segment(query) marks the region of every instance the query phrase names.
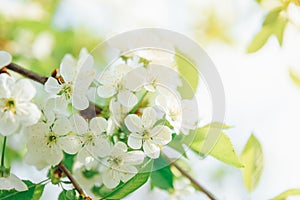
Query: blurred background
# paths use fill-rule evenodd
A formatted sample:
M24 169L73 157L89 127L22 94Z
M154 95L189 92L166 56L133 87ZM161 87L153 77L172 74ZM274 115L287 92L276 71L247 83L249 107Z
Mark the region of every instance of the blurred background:
M184 34L197 42L204 48L215 64L223 81L226 97L226 116L225 123L234 127L226 132L239 154L242 150L251 133L255 134L262 144L265 160L264 170L260 183L255 191L249 194L244 187L240 170L222 163L211 157L201 160L192 154L192 167L199 181L215 194L220 199L229 200L252 199L259 200L269 199L289 188L300 188L300 120L300 58L300 12L299 1L261 0L209 0L189 0L185 1L173 0L136 0L126 1L116 0L112 1L96 0L53 0L0 0L0 48L9 51L13 56L14 62L26 67L43 75L49 75L59 64L65 53L76 55L83 46L91 50L101 41L119 33L137 28L152 27L168 29ZM269 12L283 4L288 4L281 15L286 21L283 27L272 22L275 29L266 28L264 20ZM35 181L41 181L48 171L37 172L34 167L18 168L13 166L12 171L23 179L29 178ZM156 189L151 193L147 185L126 199L165 199L166 195ZM42 199L57 199L59 192L55 186L48 186ZM196 193L181 199L200 199L205 197ZM20 148L15 142L11 150ZM295 197L289 199L300 199ZM14 157L18 158L17 153Z

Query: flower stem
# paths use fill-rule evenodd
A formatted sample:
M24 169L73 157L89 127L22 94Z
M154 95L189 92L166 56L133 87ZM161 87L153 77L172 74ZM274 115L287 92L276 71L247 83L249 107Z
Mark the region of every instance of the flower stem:
M4 136L3 143L2 151L1 162L1 167L4 167L4 162L5 152L6 146L7 136Z
M143 100L148 93L148 91L146 91L142 96L137 103L132 109L129 113L132 114L136 112L143 101Z
M199 183L189 174L183 169L174 161L170 159L170 158L163 154L163 155L165 158L170 164L171 165L175 167L180 173L188 179L189 179L194 188L202 192L208 196L206 197L210 197L208 198L212 200L217 200L217 198L209 191L203 186Z
M58 164L58 167L61 169L71 182L74 187L83 199L86 199L87 196L86 196L84 191L78 183L74 178L67 168L66 168L62 162Z

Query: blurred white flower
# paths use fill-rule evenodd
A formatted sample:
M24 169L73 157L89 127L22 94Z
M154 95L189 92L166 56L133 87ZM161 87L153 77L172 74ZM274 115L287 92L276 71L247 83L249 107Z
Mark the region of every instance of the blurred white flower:
M63 151L70 154L74 154L78 152L80 147L81 147L81 143L79 139L73 135L72 130L71 124L69 119L65 117L61 117L56 119L53 123L46 123L40 122L32 126L26 128L24 132L27 136L27 153L25 159L28 164L35 165L38 169L42 169L47 166L56 165L63 159Z
M183 100L176 98L176 96L172 94L167 94L169 95L160 95L156 97L155 102L158 107L165 113L165 116L168 121L173 127L176 133L178 134L181 132L185 134L189 134L189 130L196 128L198 121L198 113L197 104L195 100Z
M0 190L10 190L14 189L20 192L28 190L27 185L15 175L11 173L10 173L8 177L0 177Z
M129 114L125 119L126 128L127 127L131 133L128 138L128 146L134 149L139 149L143 146L143 150L147 156L154 159L159 157L161 146L168 144L172 138L172 133L169 127L162 125L153 126L157 120L156 117L156 113L154 109L149 107L144 110L141 118L134 114Z
M121 142L117 142L115 145L110 147L105 150L106 156L102 159L105 166L109 167L108 168L107 170L103 172L102 177L104 185L108 188L114 188L121 182L119 181L126 182L132 178L136 173L137 175L138 169L134 166L137 165L142 164L144 159L144 153L141 151L133 151L127 152L127 147L125 143Z
M80 52L78 61L74 59L73 55L67 54L63 59L60 68L60 72L62 79L58 80L50 76L45 84L45 90L50 93L53 98L58 98L58 101L61 102L61 109L65 109L68 103L72 103L73 107L79 110L84 110L89 106L89 102L87 97L87 93L88 89L94 78L96 74L95 70L93 69L93 65L94 61L92 56L89 54L84 47Z
M11 134L18 130L18 128L32 125L38 122L41 115L41 112L38 107L34 104L30 102L35 95L36 91L34 87L29 80L25 79L21 79L15 82L12 77L7 74L3 73L4 74L0 74L0 134L6 136Z
M190 181L186 179L179 179L174 181L174 191L171 193L170 194L168 200L178 200L183 199L187 196L192 194L196 191L195 190L190 184Z
M129 107L133 107L138 101L137 97L136 96L132 91L125 87L125 80L124 78L133 68L127 65L123 64L122 65L118 65L111 71L105 71L98 80L101 85L98 87L97 92L98 96L102 98L109 98L115 95L117 95L117 100L124 106Z
M12 62L12 58L11 54L5 51L0 51L0 70L3 66L4 67L8 65Z

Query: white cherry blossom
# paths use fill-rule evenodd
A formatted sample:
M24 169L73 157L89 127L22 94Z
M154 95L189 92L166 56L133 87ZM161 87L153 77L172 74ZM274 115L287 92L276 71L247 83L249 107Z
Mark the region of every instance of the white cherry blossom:
M155 102L158 107L164 112L166 116L165 116L168 121L173 127L175 131L175 132L179 134L181 132L185 134L189 134L189 130L196 128L198 121L198 111L197 104L195 100L182 100L178 98L173 94L168 94L166 95L160 95L156 97Z
M163 66L159 65L149 64L148 66L135 68L135 69L130 72L129 72L125 78L125 86L130 89L134 91L140 89L138 88L144 87L147 91L154 92L159 91L163 88L168 88L169 90L176 91L178 86L179 88L182 84L182 82L178 74L175 70L168 67Z
M143 150L147 156L154 159L159 157L161 147L167 144L171 141L172 137L172 133L169 127L162 125L153 126L157 120L156 117L156 113L154 109L150 107L143 110L142 118L134 114L128 115L125 119L126 128L127 127L131 133L128 139L128 144L131 148L135 149L139 149L143 146Z
M60 74L62 78L56 79L50 76L45 84L45 89L53 98L57 98L58 105L61 105L61 109L65 109L68 103L72 103L73 107L79 110L83 110L88 107L89 103L87 96L87 92L89 87L93 80L96 74L95 70L93 69L93 65L94 61L92 56L88 53L86 49L83 48L80 52L79 59L75 60L73 56L69 54L65 55L60 66Z
M81 148L77 156L77 160L85 165L88 170L94 166L95 162L95 156L106 156L101 152L105 152L110 146L109 142L102 136L107 130L108 126L108 122L104 118L100 117L96 117L90 120L89 124L84 118L77 114L75 114L70 119L72 126L72 130L76 135L81 136L80 143L82 144L78 147Z
M126 144L122 142L118 142L113 146L112 146L105 151L106 155L102 159L103 164L108 168L103 172L102 177L104 185L108 188L115 188L118 184L119 186L120 181L125 182L126 182L131 179L134 175L138 173L138 169L134 165L139 165L143 163L144 157L144 153L141 151L126 151L128 150Z
M48 166L57 165L63 158L63 151L70 154L74 154L78 152L80 145L80 140L73 135L72 130L71 124L69 119L65 117L61 117L56 119L53 123L46 123L40 122L32 126L28 127L24 131L28 138L27 145L27 153L25 159L28 164L35 165L38 169L42 169Z
M124 106L129 107L133 107L138 101L137 97L136 96L132 91L125 87L125 80L124 78L133 68L127 65L123 64L119 65L118 65L112 70L104 71L101 75L98 81L101 85L97 88L97 93L99 97L104 98L108 98L112 97L116 94L116 99Z
M34 87L29 80L25 79L21 79L15 82L13 78L7 74L3 73L4 74L0 74L0 134L6 136L11 134L15 132L20 128L27 126L33 125L33 124L37 123L41 115L41 112L37 106L30 101L32 100L35 95L36 91Z
M14 189L19 192L28 190L27 185L15 175L11 173L6 177L0 177L0 190L10 190Z

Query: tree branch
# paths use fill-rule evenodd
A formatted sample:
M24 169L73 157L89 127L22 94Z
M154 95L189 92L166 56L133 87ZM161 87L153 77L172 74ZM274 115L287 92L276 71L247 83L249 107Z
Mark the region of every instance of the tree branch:
M64 163L59 163L58 166L61 171L63 171L63 172L68 178L71 182L74 187L78 192L83 199L86 199L87 197L84 191L78 183L74 178L69 171L63 164Z
M14 63L12 63L8 65L7 64L6 68L22 75L26 77L42 84L45 84L46 80L47 82L48 77L42 76L38 74L24 68Z
M209 191L203 186L199 183L190 175L183 169L174 161L172 160L164 154L163 155L165 158L170 164L171 165L175 167L180 173L188 179L189 179L194 188L195 188L200 191L201 191L205 194L212 200L217 200L217 198Z

